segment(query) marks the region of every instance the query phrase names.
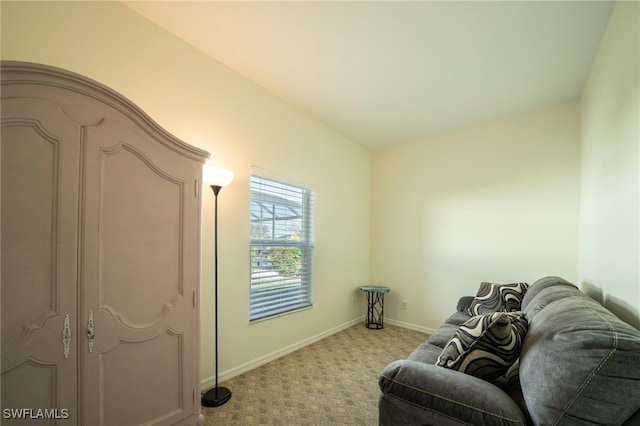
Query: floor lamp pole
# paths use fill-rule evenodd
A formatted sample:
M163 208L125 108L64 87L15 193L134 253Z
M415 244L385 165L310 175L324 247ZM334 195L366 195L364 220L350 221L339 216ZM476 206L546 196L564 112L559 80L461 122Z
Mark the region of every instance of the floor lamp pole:
M214 225L215 234L214 239L214 247L215 251L214 255L215 275L215 302L214 306L215 310L215 387L206 392L201 399L201 404L206 407L216 407L225 404L231 397L231 391L227 388L218 386L218 195L222 187L218 185L210 185L213 191L215 196Z

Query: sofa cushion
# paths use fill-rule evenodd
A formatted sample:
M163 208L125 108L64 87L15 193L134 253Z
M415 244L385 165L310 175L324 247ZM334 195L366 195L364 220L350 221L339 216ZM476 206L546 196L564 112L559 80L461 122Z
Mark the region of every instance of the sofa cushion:
M460 326L454 324L444 323L429 337L428 342L440 348L438 356L450 341L454 335L458 330ZM469 318L467 316L467 321Z
M417 347L408 357L409 360L415 361L428 364L435 364L438 357L442 352L442 348L434 345L428 342L425 342Z
M518 359L521 345L527 330L528 324L526 317L522 312L511 313L503 312L495 312L493 313L473 317L461 326L446 346L437 360L436 365L452 369L487 380L495 379L506 373L509 367Z
M467 321L472 317L465 311L466 312L456 312L451 315L445 322L445 324L451 324L456 326L456 327L461 325Z
M440 353L445 346L446 346L460 326L471 318L466 312L455 312L432 334L428 340L428 342L436 346L440 347Z
M379 385L382 392L379 401L379 426L417 426L424 425L447 426L474 425L493 426L524 426L526 422L524 415L518 406L505 392L486 381L452 370L410 360L397 360L384 367L379 379Z
M523 394L519 377L519 366L520 360L518 359L509 369L507 373L504 377L505 381L503 387L504 390L518 405L527 419L527 424L533 424L529 414Z
M529 287L522 301L522 311L526 313L530 323L538 312L551 303L569 296L575 295L581 293L576 286L565 280L559 277L551 276L537 280ZM536 303L531 303L534 299Z
M495 284L497 283L482 282L476 295L473 299L468 309L468 313L473 316L502 311L508 312L521 310L521 303L528 287L528 283Z
M610 312L569 283L556 277L549 277L532 284L523 304L530 320L530 326L521 351L518 373L522 394L534 424L621 424L640 409L640 331L623 322Z

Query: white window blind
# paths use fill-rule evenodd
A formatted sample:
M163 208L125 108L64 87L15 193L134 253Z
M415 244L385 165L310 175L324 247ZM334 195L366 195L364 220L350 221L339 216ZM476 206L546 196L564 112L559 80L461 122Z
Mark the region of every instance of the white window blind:
M306 189L258 176L251 175L250 228L250 321L261 319L312 306L313 202L312 192Z

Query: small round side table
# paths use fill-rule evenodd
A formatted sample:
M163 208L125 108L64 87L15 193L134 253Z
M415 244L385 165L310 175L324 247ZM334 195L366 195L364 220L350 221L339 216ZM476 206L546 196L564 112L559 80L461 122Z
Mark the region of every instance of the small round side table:
M361 286L360 290L366 293L368 306L366 320L365 324L367 328L374 329L383 329L384 295L390 291L389 287L379 286L368 286Z

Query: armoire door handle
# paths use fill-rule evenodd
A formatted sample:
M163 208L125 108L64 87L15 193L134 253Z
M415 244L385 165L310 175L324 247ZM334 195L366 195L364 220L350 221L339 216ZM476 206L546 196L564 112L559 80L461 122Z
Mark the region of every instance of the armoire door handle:
M91 310L89 313L87 329L88 344L88 348L89 352L93 351L95 332L94 326L93 313Z
M70 323L70 318L68 314L66 314L64 322L64 326L62 335L63 337L62 342L63 340L64 354L65 359L69 358L71 338Z

